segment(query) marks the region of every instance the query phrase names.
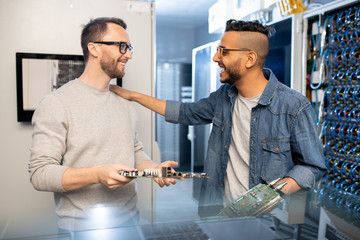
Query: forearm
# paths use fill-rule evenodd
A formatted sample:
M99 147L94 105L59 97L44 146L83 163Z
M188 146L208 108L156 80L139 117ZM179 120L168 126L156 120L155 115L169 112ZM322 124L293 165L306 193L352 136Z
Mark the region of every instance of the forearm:
M153 111L164 116L165 114L166 105L166 101L162 100L149 96L136 92L132 92L131 96L131 100L136 102Z
M130 99L131 100L136 102L153 111L164 116L165 114L166 105L166 101L162 100L149 96L136 92L131 92Z
M89 186L93 184L99 183L99 180L97 174L97 169L100 167L94 166L96 167L75 168L68 168L64 173L62 179L62 185L65 191L71 191L83 188Z
M103 165L91 167L79 168L70 168L65 171L63 175L62 180L63 187L65 191L71 191L75 190L89 186L93 184L101 183L106 187L112 190L123 186L132 180L132 178L128 178L120 175L119 172L120 170L129 171L133 171L134 168L119 164L111 164L107 165Z
M128 90L123 88L116 85L110 85L110 90L123 98L124 98L131 101L135 101L140 104L153 111L164 116L165 114L166 105L166 101L154 98L154 97L149 96L133 91Z

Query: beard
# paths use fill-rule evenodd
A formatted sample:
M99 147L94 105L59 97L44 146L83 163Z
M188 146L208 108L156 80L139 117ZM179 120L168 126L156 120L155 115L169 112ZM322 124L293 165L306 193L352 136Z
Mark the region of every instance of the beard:
M121 78L125 75L124 71L118 69L117 66L119 63L115 60L109 58L106 60L100 60L100 64L101 68L110 78L110 79L117 78Z
M225 70L228 76L224 79L220 81L223 83L232 84L234 84L241 78L240 69L239 67L226 67L226 69Z

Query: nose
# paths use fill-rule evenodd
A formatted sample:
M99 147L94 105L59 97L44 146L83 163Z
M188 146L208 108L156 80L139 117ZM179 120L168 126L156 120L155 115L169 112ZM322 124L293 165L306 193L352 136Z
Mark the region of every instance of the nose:
M128 49L127 49L125 54L123 55L128 59L132 59L132 54L130 50Z
M218 52L216 52L213 57L212 60L215 62L219 62L220 60Z

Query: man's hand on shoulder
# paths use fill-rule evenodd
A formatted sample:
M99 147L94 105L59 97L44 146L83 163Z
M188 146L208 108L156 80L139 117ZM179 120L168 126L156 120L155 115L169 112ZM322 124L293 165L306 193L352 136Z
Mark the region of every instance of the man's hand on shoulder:
M110 90L123 98L132 101L134 101L146 107L155 112L164 116L165 114L166 105L166 101L149 96L138 92L134 91L127 90L119 86L115 85L110 85L109 88Z
M110 90L111 91L115 93L125 99L130 100L131 100L131 91L125 89L119 86L111 84L109 88Z

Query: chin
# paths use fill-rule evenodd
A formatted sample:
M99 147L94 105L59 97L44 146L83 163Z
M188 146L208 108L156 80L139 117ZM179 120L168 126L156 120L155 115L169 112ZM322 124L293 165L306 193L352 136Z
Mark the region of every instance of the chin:
M225 79L220 79L220 82L223 83L229 83L229 79L227 78L223 78Z
M116 74L116 78L123 78L125 74L124 72L121 72Z
M219 81L222 83L233 84L235 83L235 81L229 78L225 79Z

